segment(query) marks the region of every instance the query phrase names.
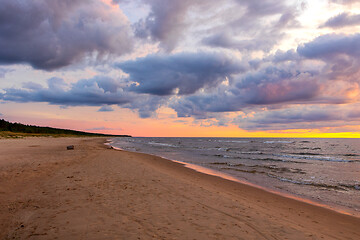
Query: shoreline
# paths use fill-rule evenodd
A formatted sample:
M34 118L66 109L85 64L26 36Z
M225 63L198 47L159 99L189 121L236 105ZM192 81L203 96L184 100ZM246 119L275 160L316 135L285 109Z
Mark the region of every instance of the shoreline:
M323 208L294 200L239 183L198 172L173 161L147 154L112 150L104 145L106 138L76 139L55 139L0 140L0 228L0 238L9 239L47 239L51 238L68 239L102 239L106 238L135 239L206 239L311 239L357 239L360 235L360 219ZM65 146L75 144L75 151L66 151Z
M132 153L139 153L155 157L161 158L165 160L180 164L187 168L191 169L199 173L213 176L249 186L253 187L266 192L281 196L285 198L292 199L301 202L333 211L342 214L355 217L360 219L360 212L348 207L346 207L339 205L331 205L324 202L318 201L298 195L294 193L290 193L286 191L281 191L274 189L269 188L244 180L235 177L230 174L224 173L216 170L191 163L186 162L168 158L158 155L140 152L134 152L122 149L118 147L115 147L110 144L112 143L111 139L107 139L107 141L103 144L111 146L114 150L118 151L122 151Z
M285 192L281 192L252 183L244 180L239 179L229 174L223 173L219 171L194 164L176 160L152 154L140 152L134 152L111 146L113 150L118 151L126 152L132 154L141 154L165 160L170 162L179 164L183 167L194 171L197 173L211 176L243 185L271 194L273 194L286 199L289 199L316 207L318 207L341 214L354 217L360 219L360 212L356 212L355 210L351 211L353 209L348 209L344 207L340 206L334 206L328 205L324 203L319 202L293 194Z
M211 175L231 181L250 186L266 192L281 196L285 198L292 199L301 202L333 211L342 214L355 217L360 219L360 212L340 206L335 206L328 205L324 203L318 202L298 195L285 192L286 191L282 192L261 186L244 180L241 180L228 174L227 174L211 169L194 164L192 164L175 160L167 159L167 160L175 162L182 164L186 167L194 170L200 173L204 174Z

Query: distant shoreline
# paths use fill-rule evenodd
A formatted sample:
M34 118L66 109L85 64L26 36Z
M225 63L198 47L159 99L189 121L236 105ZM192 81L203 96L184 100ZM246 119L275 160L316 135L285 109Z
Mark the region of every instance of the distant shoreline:
M0 131L0 139L5 138L17 138L36 137L45 137L64 138L71 138L76 137L80 138L93 137L103 138L104 137L108 137L112 138L117 137L133 137L129 135L111 135L101 134L87 135L83 135L61 134L33 133L14 132L4 131Z
M113 137L132 137L129 135L116 135L110 134L94 133L74 130L57 128L49 127L43 127L32 125L27 125L19 123L15 123L9 122L3 119L0 119L0 138L23 137L31 136L35 137L40 136L63 137L69 136L71 137L78 136L82 136Z

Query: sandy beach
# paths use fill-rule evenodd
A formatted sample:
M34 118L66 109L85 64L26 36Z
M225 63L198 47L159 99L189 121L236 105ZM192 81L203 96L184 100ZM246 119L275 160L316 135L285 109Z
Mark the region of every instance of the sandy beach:
M150 155L113 150L104 145L105 138L27 138L23 139L0 139L0 239L360 239L360 219L323 208L271 193L243 184L197 172L178 163ZM66 145L75 145L75 150L66 150Z

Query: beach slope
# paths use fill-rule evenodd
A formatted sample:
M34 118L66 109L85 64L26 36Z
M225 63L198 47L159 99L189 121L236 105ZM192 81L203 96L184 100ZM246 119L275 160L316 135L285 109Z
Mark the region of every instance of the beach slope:
M104 144L105 138L28 138L24 139L0 139L0 239L360 239L360 219L323 208L274 194L249 186L197 172L178 163L149 155L108 149ZM75 145L75 150L66 150L66 145Z

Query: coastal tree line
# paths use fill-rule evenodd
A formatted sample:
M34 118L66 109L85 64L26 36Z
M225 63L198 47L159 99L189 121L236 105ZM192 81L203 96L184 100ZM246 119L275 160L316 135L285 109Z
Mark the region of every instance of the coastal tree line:
M114 135L108 134L94 133L78 131L75 130L63 129L48 127L43 127L31 125L27 125L19 123L12 123L7 121L3 119L0 119L0 131L5 131L17 133L41 134L58 135L67 135L88 136L104 136L125 137L131 137L128 135Z

